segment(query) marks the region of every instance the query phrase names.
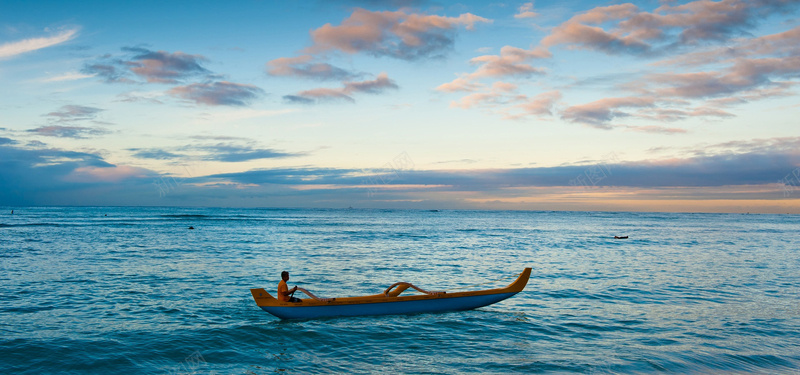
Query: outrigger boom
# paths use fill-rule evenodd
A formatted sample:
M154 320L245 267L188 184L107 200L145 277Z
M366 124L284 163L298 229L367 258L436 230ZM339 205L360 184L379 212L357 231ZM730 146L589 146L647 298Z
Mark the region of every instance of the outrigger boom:
M380 294L356 297L330 298L320 298L303 289L297 288L311 297L300 302L281 302L275 298L262 288L250 289L258 306L265 311L282 319L309 319L339 316L385 315L423 313L469 310L499 302L511 297L524 289L531 274L531 268L525 268L514 282L503 288L450 293L444 292L429 292L407 283L395 283ZM409 287L424 293L422 295L399 295Z

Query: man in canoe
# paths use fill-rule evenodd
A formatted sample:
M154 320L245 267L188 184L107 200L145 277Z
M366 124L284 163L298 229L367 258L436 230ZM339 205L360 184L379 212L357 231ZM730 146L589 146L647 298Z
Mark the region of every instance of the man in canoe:
M286 282L289 280L289 274L286 270L281 273L281 281L279 282L277 296L278 294L278 300L284 302L301 302L301 299L291 296L297 289L297 286L289 290Z

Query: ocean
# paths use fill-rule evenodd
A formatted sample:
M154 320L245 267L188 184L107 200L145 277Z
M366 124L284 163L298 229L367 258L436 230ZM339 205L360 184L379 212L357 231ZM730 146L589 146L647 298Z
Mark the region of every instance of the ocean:
M0 374L306 374L347 373L453 374L564 373L598 374L635 373L723 373L800 374L800 215L410 210L67 207L7 207L0 214ZM534 268L526 290L500 303L470 311L431 314L282 321L257 308L248 289L262 287L273 293L284 269L291 273L290 287L297 285L323 297L375 294L400 280L431 290L482 289L503 286L526 267Z

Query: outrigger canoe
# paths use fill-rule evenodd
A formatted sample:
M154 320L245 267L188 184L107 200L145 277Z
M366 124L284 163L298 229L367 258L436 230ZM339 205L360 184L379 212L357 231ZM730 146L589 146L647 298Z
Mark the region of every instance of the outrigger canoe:
M383 315L426 313L468 310L493 304L511 297L523 290L527 283L531 273L531 268L525 268L514 282L503 288L449 293L445 292L428 292L408 283L401 282L392 285L380 294L366 296L335 298L320 298L301 288L297 289L312 297L301 302L281 302L275 298L262 288L250 289L258 306L265 311L281 319L310 319L327 317L348 316ZM416 289L424 294L399 295L408 288Z

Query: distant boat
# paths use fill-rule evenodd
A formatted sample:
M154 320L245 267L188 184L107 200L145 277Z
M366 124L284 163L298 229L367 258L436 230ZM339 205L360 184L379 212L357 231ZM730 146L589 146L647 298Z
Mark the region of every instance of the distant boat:
M614 236L615 239L627 239L630 237L626 236Z
M341 316L387 315L442 312L468 310L493 304L511 297L523 290L527 283L531 273L531 268L525 268L514 282L503 288L450 293L444 292L429 292L403 282L394 284L380 294L356 297L332 298L319 298L301 288L297 288L312 297L301 302L285 302L279 301L262 288L251 289L252 296L259 307L265 311L281 319L310 319ZM399 296L409 287L424 293L422 294Z

